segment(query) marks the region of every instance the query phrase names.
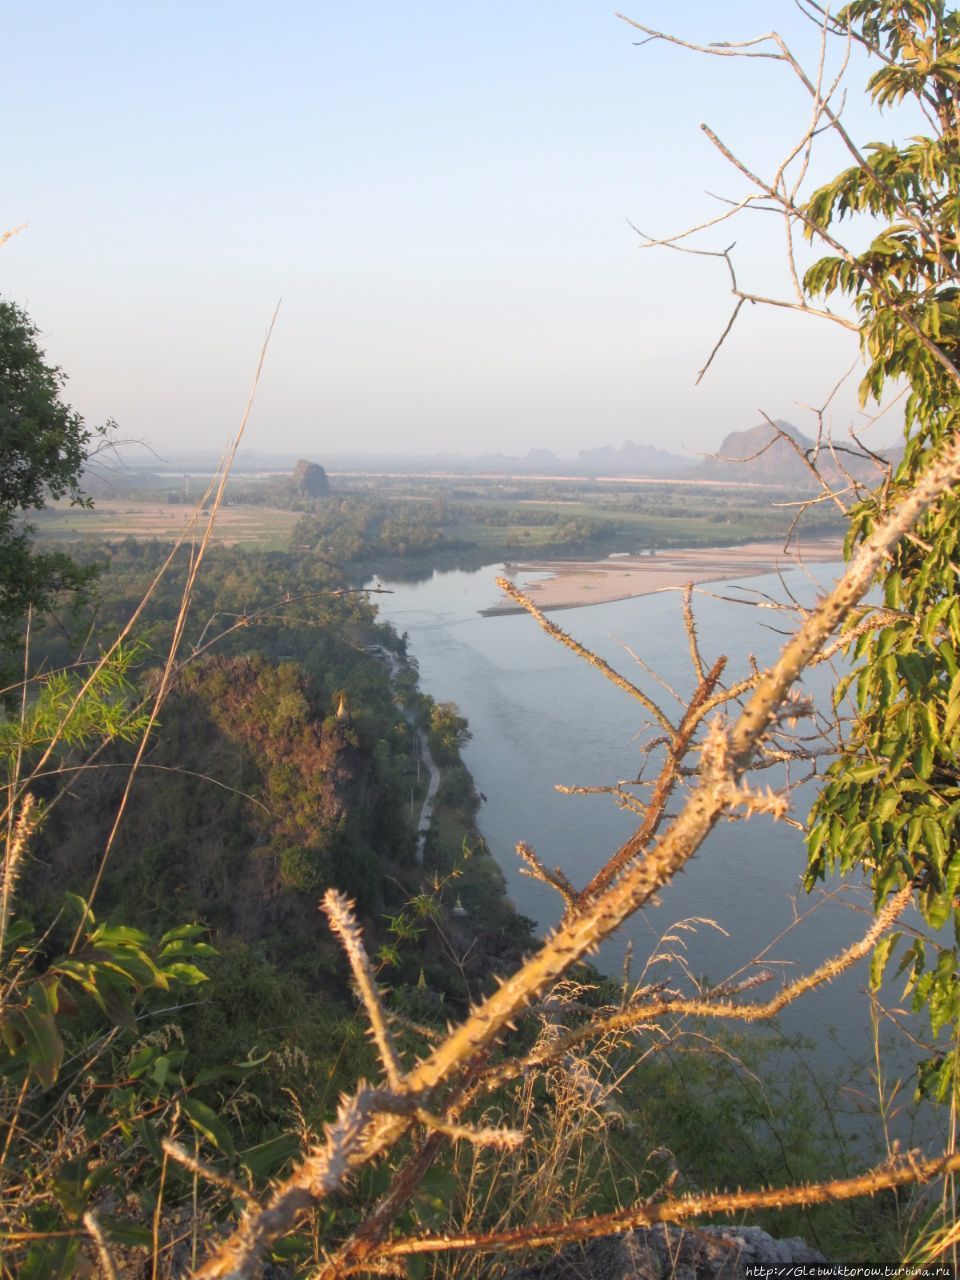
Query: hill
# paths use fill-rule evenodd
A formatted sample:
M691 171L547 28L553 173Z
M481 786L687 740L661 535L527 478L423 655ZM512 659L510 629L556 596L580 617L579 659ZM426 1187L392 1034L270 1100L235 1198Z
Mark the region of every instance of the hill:
M818 454L816 442L788 422L778 420L774 426L766 422L751 428L729 433L724 439L717 453L709 457L691 473L691 479L737 481L747 484L773 485L790 489L815 491L819 486L802 454L815 463L819 472L830 485L839 488L847 487L851 478L866 484L877 484L881 473L877 462L852 444L822 442ZM880 455L893 462L898 455L899 450L883 450Z

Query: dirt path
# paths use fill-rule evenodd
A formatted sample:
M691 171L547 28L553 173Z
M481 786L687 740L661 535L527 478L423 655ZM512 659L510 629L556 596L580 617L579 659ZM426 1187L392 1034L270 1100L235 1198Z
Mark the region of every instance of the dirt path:
M411 714L405 710L405 716L415 732L422 760L429 773L428 787L421 809L418 823L417 858L418 863L422 863L426 840L433 817L434 800L440 781L440 771L431 753L426 733L415 725Z
M432 820L435 796L439 786L441 774L431 752L427 735L417 723L414 715L408 706L404 706L403 714L414 735L420 758L428 773L428 782L427 791L422 803L417 824L417 836L416 859L418 863L422 863L426 840ZM384 648L377 651L389 669L391 679L395 678L400 665L398 657Z

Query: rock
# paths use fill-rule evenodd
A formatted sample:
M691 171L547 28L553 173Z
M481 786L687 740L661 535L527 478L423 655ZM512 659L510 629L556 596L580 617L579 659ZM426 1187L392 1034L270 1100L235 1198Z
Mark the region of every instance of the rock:
M565 1247L552 1261L509 1272L504 1280L687 1280L745 1280L747 1268L764 1267L778 1268L828 1263L824 1256L800 1239L777 1240L758 1227L720 1227L686 1228L658 1226L638 1229Z
M324 468L317 464L301 459L296 464L291 481L292 492L299 497L315 498L325 496L330 492L330 485Z

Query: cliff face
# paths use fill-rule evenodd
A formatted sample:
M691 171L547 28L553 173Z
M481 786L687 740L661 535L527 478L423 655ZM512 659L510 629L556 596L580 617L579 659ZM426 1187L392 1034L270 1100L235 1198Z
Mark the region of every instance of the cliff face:
M187 668L164 707L155 744L138 776L115 849L104 903L131 923L163 923L198 917L211 925L220 939L232 936L263 945L277 957L317 943L317 901L327 886L337 886L357 900L360 911L374 917L401 896L405 869L413 862L413 847L386 752L374 750L350 716L338 720L297 666L248 657L215 657ZM127 778L117 751L110 767L79 777L72 801L55 811L43 841L50 871L44 890L90 881Z
M724 439L716 455L705 460L692 474L694 478L772 485L800 490L817 490L817 481L795 447L767 422L751 428L730 433ZM829 485L840 487L850 484L846 472L857 481L875 485L883 473L874 461L859 451L853 443L835 444L833 452L828 442L822 442L819 453L815 460L817 468ZM777 421L776 427L813 461L816 442L785 421ZM889 458L894 459L894 452L887 451Z

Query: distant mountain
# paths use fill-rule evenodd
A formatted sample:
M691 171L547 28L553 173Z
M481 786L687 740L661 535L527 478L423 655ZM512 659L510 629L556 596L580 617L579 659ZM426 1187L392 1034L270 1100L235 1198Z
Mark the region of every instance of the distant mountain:
M653 446L627 441L619 447L600 447L580 450L576 457L561 457L548 448L531 448L523 456L499 453L467 456L451 453L418 454L368 451L360 452L332 450L323 457L324 465L335 470L418 472L506 473L511 474L657 476L667 478L689 474L696 462ZM220 464L222 453L212 450L197 450L154 454L141 449L130 449L123 452L123 463L128 470L175 474L212 471ZM242 448L238 452L233 472L293 472L299 455Z
M673 476L685 474L695 465L695 461L672 454L655 446L626 441L618 448L608 446L579 451L578 463L581 470L591 474L627 474L645 476Z
M778 420L776 426L781 434L766 422L745 430L732 432L726 436L716 454L709 457L690 473L691 478L771 485L798 490L815 490L818 483L800 453L805 453L812 461L816 442L788 422ZM848 476L867 484L876 484L882 476L876 464L858 450L853 442L845 443L835 442L832 451L829 443L823 441L816 461L817 470L831 486L841 487L850 482ZM895 460L901 450L877 451L888 460Z
M532 466L542 469L549 469L557 466L559 462L558 458L551 450L544 448L531 448L527 453L524 460Z
M561 457L549 448L532 448L522 455L499 453L468 456L448 452L429 454L332 450L322 458L326 469L364 472L435 473L642 477L767 484L801 491L815 488L815 481L795 449L785 440L776 438L775 430L767 423L728 434L716 453L703 460L677 455L656 446L627 440L619 446L584 447L574 457ZM138 450L123 451L124 468L153 475L212 471L220 462L222 454L211 449L159 455ZM293 472L298 455L241 448L235 464L235 474ZM879 472L869 459L844 450L853 446L845 445L836 454L856 479L869 483L879 480ZM822 445L818 465L830 484L848 484L827 446ZM812 450L815 442L789 423L781 421L776 425L803 450ZM885 451L891 458L899 455L899 450Z
M179 474L186 472L212 472L221 464L224 450L200 449L185 451L150 450L134 446L122 448L118 454L121 464L128 469ZM272 453L259 450L240 448L234 466L235 471L292 471L301 457L296 453Z

